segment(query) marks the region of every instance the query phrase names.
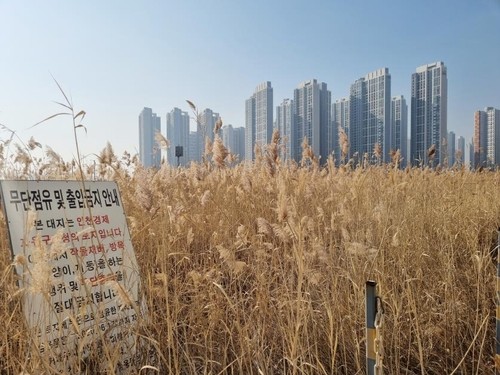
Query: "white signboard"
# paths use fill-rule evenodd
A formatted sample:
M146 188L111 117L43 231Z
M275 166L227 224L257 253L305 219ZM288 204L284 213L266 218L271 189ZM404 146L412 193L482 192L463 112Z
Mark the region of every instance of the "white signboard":
M23 309L28 325L33 331L33 340L42 358L54 368L75 373L82 370L81 361L90 360L89 356L100 359L104 364L114 357L115 369L118 373L125 373L134 364L135 338L132 332L140 314L139 295L140 282L136 260L124 214L122 201L116 183L109 182L53 181L0 181L0 192L8 226L15 267L20 279L19 286L23 292Z

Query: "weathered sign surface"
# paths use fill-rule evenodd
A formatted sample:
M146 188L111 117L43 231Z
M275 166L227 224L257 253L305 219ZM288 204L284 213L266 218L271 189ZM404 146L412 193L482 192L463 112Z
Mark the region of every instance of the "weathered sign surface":
M64 371L73 371L80 368L80 362L89 356L92 347L92 355L101 357L103 362L112 358L118 372L124 372L134 363L135 341L133 329L140 315L139 296L140 282L135 254L132 246L118 186L113 182L52 181L0 181L0 192L8 227L13 258L19 279L19 286L23 292L23 310L35 344L41 356L51 365Z

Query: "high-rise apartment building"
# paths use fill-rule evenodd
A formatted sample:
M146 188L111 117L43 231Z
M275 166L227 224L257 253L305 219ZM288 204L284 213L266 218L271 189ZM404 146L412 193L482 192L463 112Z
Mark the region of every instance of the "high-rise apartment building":
M474 163L473 167L476 168L483 166L489 167L500 166L500 110L492 107L486 107L484 111L476 111L474 117L474 138L473 142L474 146Z
M485 111L479 111L474 112L474 125L473 148L473 157L472 168L478 168L486 165L487 138L487 115Z
M348 142L349 136L349 98L344 98L335 101L332 105L332 122L333 144L334 156L337 164L341 163L342 155L342 146L340 143L339 133L341 128L345 133L347 137L346 141ZM345 156L347 157L350 155L346 154Z
M271 141L273 129L273 90L271 86L271 82L267 81L257 86L253 95L246 101L245 112L245 121L246 137L245 144L247 159L250 160L255 160L254 149L255 144L257 144L263 148Z
M391 126L390 133L391 137L390 150L395 151L399 150L402 158L401 163L402 169L406 166L408 158L407 141L408 133L408 109L405 98L402 95L393 97L391 103Z
M490 167L496 166L500 166L500 110L492 107L487 107L485 110L487 114L487 165Z
M190 119L188 113L183 111L178 108L174 108L171 112L167 113L166 120L167 120L166 133L166 137L170 143L167 153L167 159L169 164L173 166L186 166L190 160L189 149ZM182 157L180 154L181 148L182 146Z
M456 159L455 161L457 165L463 165L465 164L466 154L465 139L463 136L459 136L457 140L457 148Z
M242 161L245 160L245 128L243 127L237 127L233 129L234 137L234 150L232 150L233 154L237 156L238 157L238 161Z
M370 73L364 77L357 80L351 85L350 94L350 127L349 132L350 152L358 161L366 154L372 157L377 144L381 151L381 161L386 162L390 161L391 141L391 78L388 68L383 68Z
M433 166L443 163L447 152L443 145L447 137L447 69L443 62L436 62L418 67L412 75L411 92L411 143L410 160L413 165L427 164L431 162ZM433 147L434 151L429 152Z
M255 152L254 148L255 140L255 100L254 96L253 96L246 100L245 105L245 160L251 161L255 159Z
M244 160L244 137L245 133L243 127L239 127L235 128L230 124L223 126L222 131L222 137L224 146L228 149L229 152L236 156L238 161Z
M222 140L224 145L228 150L229 152L233 152L234 146L234 129L232 125L231 124L227 124L222 126Z
M293 104L295 119L294 131L292 131L292 158L299 162L302 155L302 150L301 146L304 139L307 139L309 145L316 156L321 158L322 163L326 161L329 153L333 150L333 139L331 118L331 93L327 88L327 83L318 83L316 79L302 82L294 91L294 97Z
M200 161L199 157L198 136L198 132L196 131L190 131L189 134L189 140L188 145L189 149L188 156L188 163L193 162L197 163Z
M449 131L447 137L447 164L450 168L451 167L455 164L456 144L456 136L454 132L453 131Z
M201 162L202 158L205 153L206 139L213 143L215 132L214 134L216 123L221 119L219 113L213 112L213 110L206 108L199 116L197 120L197 147L198 153L195 158L197 162Z
M245 128L241 126L234 128L234 138L236 138L236 149L234 150L234 154L238 157L238 161L242 161L245 160L245 155L247 151L245 148Z
M275 128L279 131L281 139L280 158L285 161L293 160L292 151L292 146L295 135L291 134L296 130L295 125L293 107L293 100L289 99L284 99L280 105L276 107L276 123Z
M156 134L157 133L161 132L161 118L156 115L156 113L153 113L151 108L144 107L139 116L139 150L140 160L143 166L147 168L154 167L159 169L161 162L161 149L155 138Z
M470 142L467 144L469 160L469 167L470 169L474 169L475 167L475 163L474 165L475 160L474 141L474 137L472 137L471 142Z

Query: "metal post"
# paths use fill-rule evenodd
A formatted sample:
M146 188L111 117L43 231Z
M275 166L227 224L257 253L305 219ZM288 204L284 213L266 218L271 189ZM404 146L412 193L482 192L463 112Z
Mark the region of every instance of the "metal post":
M497 233L498 236L497 241L496 253L497 259L497 269L496 290L496 349L495 362L496 374L500 374L500 227Z
M374 375L375 373L376 356L375 349L375 342L376 334L375 323L375 319L377 311L376 290L376 282L370 280L366 282L366 369L366 375Z

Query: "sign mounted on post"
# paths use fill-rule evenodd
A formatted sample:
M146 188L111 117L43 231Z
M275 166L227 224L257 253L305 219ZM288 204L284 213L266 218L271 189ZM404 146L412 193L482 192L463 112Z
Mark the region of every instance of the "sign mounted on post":
M82 363L89 362L91 353L94 361L111 364L119 373L123 373L134 364L136 338L133 332L141 313L139 272L127 225L117 184L112 182L53 181L0 181L0 193L8 227L13 258L23 296L23 310L33 342L43 364L64 371L77 372L82 370Z

